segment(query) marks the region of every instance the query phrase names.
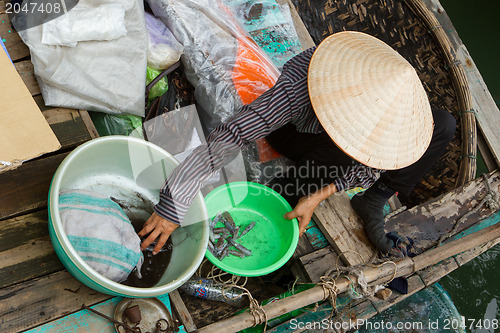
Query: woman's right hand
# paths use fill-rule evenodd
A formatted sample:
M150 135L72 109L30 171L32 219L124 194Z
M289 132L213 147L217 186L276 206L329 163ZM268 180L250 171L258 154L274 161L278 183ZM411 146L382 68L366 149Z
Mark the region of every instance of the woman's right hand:
M155 255L160 251L167 241L171 234L179 225L171 222L161 217L154 212L149 219L145 223L142 230L137 235L142 238L144 235L150 234L146 239L142 241L141 246L141 250L145 249L152 243L157 239L159 240L153 250L153 255Z

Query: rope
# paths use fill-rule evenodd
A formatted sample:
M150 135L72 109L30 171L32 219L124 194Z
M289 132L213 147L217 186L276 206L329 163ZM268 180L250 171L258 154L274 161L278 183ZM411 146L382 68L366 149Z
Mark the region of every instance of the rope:
M249 290L244 287L238 285L232 284L226 284L222 290L222 294L226 299L230 299L230 298L225 295L225 290L233 288L237 288L244 291L241 295L237 296L236 299L244 296L248 296L249 302L250 303L249 307L250 313L253 317L254 321L253 327L259 325L264 324L263 332L265 333L267 328L267 324L268 320L267 315L264 309L258 302L251 294ZM235 298L231 298L231 299L235 299Z
M331 284L326 282L334 281L333 286L335 288L335 280L340 277L342 273L346 273L341 276L350 281L350 291L348 292L351 298L356 298L369 297L373 296L376 291L376 289L380 287L379 285L369 286L362 270L365 266L377 268L387 264L391 264L394 265L393 277L386 283L390 283L396 277L397 271L397 264L391 260L384 261L379 264L372 264L376 256L372 257L369 262L365 261L362 255L356 251L346 251L337 257L335 263L335 267L326 272L320 279L322 281L318 284L324 288L324 292L328 291L330 296L331 292L328 290L325 291L325 288L330 288ZM339 267L339 258L347 253L353 253L359 256L364 263L347 267ZM355 284L348 275L356 276L357 283ZM355 289L356 284L361 288L361 294ZM335 278L330 276L335 270L336 272ZM334 289L336 298L338 289ZM336 299L334 303L332 299L332 305L336 304Z
M322 286L324 295L323 301L329 299L333 309L335 309L337 304L337 294L338 290L336 286L336 281L331 277L327 276L324 276L320 277L321 282L318 283L318 285Z
M485 203L487 207L493 211L496 211L500 209L500 194L492 190L489 181L489 175L483 174L483 178L486 183L487 191L484 198L481 201L475 208L464 214L461 218L457 220L452 230L446 234L442 235L437 242L436 247L441 245L443 241L447 239L456 234L457 231L460 226L469 216L478 212Z
M264 309L252 295L250 291L245 286L248 281L248 277L244 277L244 281L241 285L237 285L242 277L225 272L212 264L210 269L206 276L206 278L219 282L224 285L222 289L222 293L223 297L229 300L232 300L240 298L246 295L249 300L249 309L254 319L253 327L264 323L264 332L266 332L268 319ZM244 292L236 297L229 297L226 295L226 291L231 290L233 287L242 290ZM209 260L204 259L199 267L197 272L198 276L202 276L203 266ZM231 276L226 280L221 279L223 276Z
M197 272L198 277L204 276L205 278L214 280L222 284L228 285L226 284L236 285L244 287L248 281L248 277L244 277L244 282L240 284L241 276L237 276L226 272L218 268L212 264L209 271L205 276L203 273L203 267L205 263L210 262L205 258L200 265ZM229 276L229 278L225 280L221 278L225 276Z

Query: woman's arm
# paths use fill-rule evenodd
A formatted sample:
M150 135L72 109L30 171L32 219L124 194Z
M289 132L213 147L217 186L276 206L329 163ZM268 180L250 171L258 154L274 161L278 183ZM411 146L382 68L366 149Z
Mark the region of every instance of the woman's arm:
M272 131L288 123L291 119L291 109L289 92L290 86L288 79L281 77L275 86L267 91L251 104L245 106L227 123L219 126L210 133L206 144L197 148L169 175L160 192L160 201L154 208L155 212L148 220L139 234L141 237L151 233L141 244L142 249L147 248L155 239L159 239L153 253L159 251L175 228L181 223L192 201L205 182L216 172L236 157L242 147L246 142L267 136Z

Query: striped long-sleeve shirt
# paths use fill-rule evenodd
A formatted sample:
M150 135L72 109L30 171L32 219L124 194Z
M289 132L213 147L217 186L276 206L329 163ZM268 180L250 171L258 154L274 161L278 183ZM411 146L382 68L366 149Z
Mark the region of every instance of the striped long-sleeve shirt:
M160 192L160 201L155 207L155 212L162 217L177 224L181 223L194 197L210 177L234 158L245 143L264 137L288 123L295 125L298 131L308 133L319 133L324 131L313 111L308 92L307 79L308 66L315 48L310 48L288 61L283 67L282 73L274 86L250 104L243 106L235 116L226 123L219 126L212 131L207 140L207 144L196 148L172 173L166 181ZM339 192L356 186L368 187L376 181L382 171L355 163L344 176L334 179L334 184Z

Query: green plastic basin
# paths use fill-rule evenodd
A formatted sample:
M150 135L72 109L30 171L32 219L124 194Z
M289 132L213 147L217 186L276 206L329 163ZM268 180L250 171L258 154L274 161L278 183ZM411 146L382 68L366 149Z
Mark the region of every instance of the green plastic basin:
M208 194L205 199L209 218L212 219L218 212L229 211L237 226L242 230L253 221L257 222L253 229L241 238L236 241L253 252L249 257L241 258L231 255L220 261L207 250L206 256L214 265L227 272L241 276L260 276L271 273L285 264L293 254L297 245L299 236L298 222L296 219L288 220L283 217L285 213L291 211L291 207L285 199L272 189L260 184L248 182L234 182L220 186ZM215 227L224 226L220 221Z

